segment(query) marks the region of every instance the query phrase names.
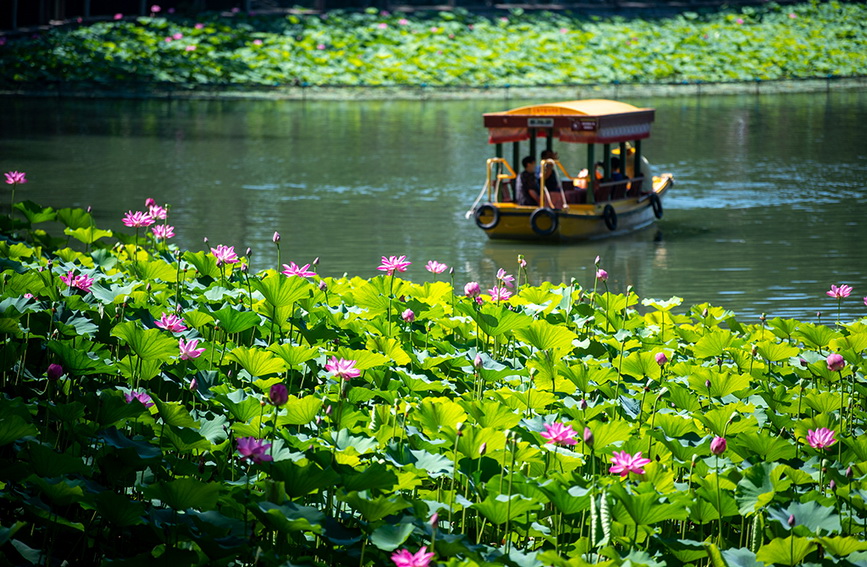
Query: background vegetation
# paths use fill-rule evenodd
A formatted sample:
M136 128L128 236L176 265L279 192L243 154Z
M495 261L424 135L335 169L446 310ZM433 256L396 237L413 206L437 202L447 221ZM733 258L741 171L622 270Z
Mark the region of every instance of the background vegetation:
M208 85L240 85L266 87L289 85L392 85L477 86L710 82L766 80L863 75L867 72L867 5L816 2L796 5L753 7L702 14L690 12L659 19L633 19L515 11L500 17L478 16L460 10L424 16L408 16L371 10L365 13L333 12L321 15L259 16L209 14L198 20L170 17L142 17L103 22L77 28L57 28L41 35L8 41L0 47L0 80L6 88L50 82L119 85L154 82L185 86Z

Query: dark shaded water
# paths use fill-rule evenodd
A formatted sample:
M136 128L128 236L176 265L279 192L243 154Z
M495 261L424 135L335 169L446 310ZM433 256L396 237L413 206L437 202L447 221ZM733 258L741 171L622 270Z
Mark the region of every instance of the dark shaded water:
M843 91L830 93L628 100L632 104L657 108L653 136L643 149L657 172L672 172L677 184L665 203L665 216L656 226L628 237L560 247L515 243L490 243L464 214L482 186L485 159L494 153L481 126L481 114L539 101L333 102L2 99L0 117L0 171L25 170L30 181L16 195L50 206L92 206L100 226L119 230L124 212L142 209L146 197L169 203L178 245L199 249L204 239L253 251L253 269L275 267L276 253L271 238L275 230L282 234L282 260L305 264L320 256L320 274L373 276L381 255L406 255L414 262L405 276L417 281L432 277L422 267L431 258L455 267L455 285L478 279L489 288L498 267L514 273L518 253L528 258L531 282L575 280L592 287L594 258L600 255L612 290L622 292L630 283L642 297L683 297L685 306L705 302L734 310L741 320L751 321L760 314L811 319L821 310L833 318L837 304L824 294L831 284L849 283L856 291L843 304L843 312L853 318L867 314L862 298L867 295L867 155L863 133L867 118L867 92ZM560 145L560 157L570 170L581 167L582 150Z

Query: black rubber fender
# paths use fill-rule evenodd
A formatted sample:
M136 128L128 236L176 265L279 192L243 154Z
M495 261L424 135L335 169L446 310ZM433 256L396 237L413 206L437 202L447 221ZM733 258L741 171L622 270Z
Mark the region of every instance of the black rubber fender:
M540 236L549 236L557 231L559 222L559 218L556 212L552 209L545 207L534 210L530 217L530 224L533 231ZM539 227L538 220L543 217L548 217L550 220L550 227L543 229Z
M657 219L661 219L663 215L663 209L660 197L655 193L651 193L650 198L650 203L653 210L654 215Z
M499 210L494 206L490 204L485 204L475 209L473 214L475 221L478 227L487 230L493 229L498 225L500 218ZM492 216L492 220L486 223L481 221L481 217L489 212Z
M617 215L614 209L611 205L606 205L603 210L602 215L604 221L608 229L612 231L616 230L618 223Z

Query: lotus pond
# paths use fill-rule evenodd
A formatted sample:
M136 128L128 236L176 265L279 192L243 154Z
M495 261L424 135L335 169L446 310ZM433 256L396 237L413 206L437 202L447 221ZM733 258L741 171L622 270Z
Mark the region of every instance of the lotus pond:
M683 306L678 298L639 298L629 289L609 289L604 257L596 262L593 281L528 286L522 258L499 271L495 282L465 282L437 259L428 261L429 281L412 283L399 277L409 262L426 262L386 249L378 277L319 277L315 265L297 266L275 233L273 256L255 260L267 269L252 272L249 257L215 241L203 250L182 250L169 243L176 223L169 207L150 202L141 211L119 212L129 232L100 230L87 210L14 202L14 190L26 177L7 174L14 207L0 222L0 330L4 341L0 363L0 564L91 564L280 565L512 566L649 565L867 565L867 385L864 380L867 320L812 323L777 318L744 325L732 312L707 304ZM862 302L847 285L833 285L828 292L829 309L845 302Z
M113 21L53 29L46 33L0 42L0 83L12 88L49 83L103 85L113 88L152 82L181 85L237 85L267 87L301 85L409 85L475 87L637 83L727 82L865 75L867 67L867 8L863 3L809 2L783 6L772 4L702 13L692 12L661 18L588 17L578 14L503 12L498 16L480 16L457 10L431 15L392 14L371 9L364 13L342 12L303 15L203 14L196 19L159 13L137 18L117 14Z

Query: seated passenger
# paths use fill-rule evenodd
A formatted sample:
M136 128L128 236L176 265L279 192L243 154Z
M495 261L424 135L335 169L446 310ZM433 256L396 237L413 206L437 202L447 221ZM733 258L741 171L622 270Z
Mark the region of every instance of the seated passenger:
M527 156L521 160L525 171L521 172L516 181L516 200L518 205L531 206L539 204L539 186L535 175L536 161L532 156Z
M544 184L549 192L560 191L560 183L558 179L556 170L554 164L545 164L544 173L541 166L535 168L535 174L537 182L540 186L542 183L541 179L544 177ZM551 150L543 150L540 157L543 162L550 159L553 160L558 161L559 157L558 153Z
M626 197L627 183L625 182L629 179L621 172L621 160L617 157L611 157L611 181L622 181L624 182L612 186L611 194L613 199L618 199Z

